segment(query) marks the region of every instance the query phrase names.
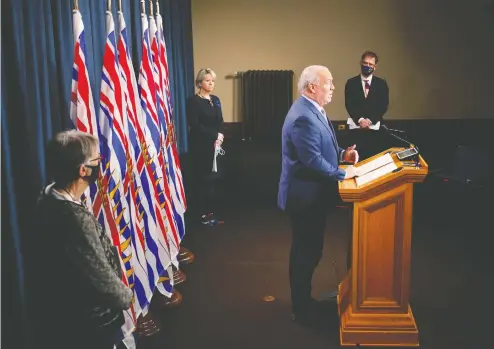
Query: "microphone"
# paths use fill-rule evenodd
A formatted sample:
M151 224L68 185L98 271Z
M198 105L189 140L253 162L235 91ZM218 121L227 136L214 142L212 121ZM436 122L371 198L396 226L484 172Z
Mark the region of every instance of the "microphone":
M418 146L415 145L407 140L404 139L400 137L393 133L394 132L400 132L405 133L404 131L398 130L389 129L386 125L381 125L381 126L388 134L397 139L405 143L409 146L409 149L408 149L397 154L399 159L402 160L408 157L413 156L414 156L417 168L419 164L418 159L419 150Z
M397 139L403 142L404 142L412 148L415 147L414 144L413 144L407 140L404 139L400 137L393 133L394 132L400 132L405 133L405 131L390 129L385 125L381 125L381 126L388 134Z
M392 129L389 128L385 125L380 126L385 130L387 131L399 133L406 133L406 132L402 130Z

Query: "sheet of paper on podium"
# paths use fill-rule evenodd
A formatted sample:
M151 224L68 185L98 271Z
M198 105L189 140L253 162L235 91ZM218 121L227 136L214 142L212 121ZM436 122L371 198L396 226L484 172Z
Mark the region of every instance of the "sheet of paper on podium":
M350 130L355 129L360 129L360 126L356 124L355 123L352 118L348 118L347 121L347 125L348 125ZM375 123L377 124L371 124L371 126L369 126L369 129L374 130L379 130L380 126L380 122Z
M390 173L397 168L397 167L389 153L377 158L363 165L356 168L356 176L355 180L358 187L378 178L386 174Z
M362 176L383 166L393 162L392 156L388 153L387 153L365 164L356 167L356 175L358 176Z

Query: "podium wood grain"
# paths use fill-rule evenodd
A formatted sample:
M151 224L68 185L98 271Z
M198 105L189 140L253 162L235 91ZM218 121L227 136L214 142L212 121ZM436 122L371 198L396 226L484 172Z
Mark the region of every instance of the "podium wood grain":
M339 189L343 201L354 202L352 228L352 267L339 286L338 307L340 318L340 342L342 346L419 346L419 332L409 304L413 194L413 183L423 182L429 168L423 158L419 157L420 167L405 166L393 154L392 156L398 168L403 167L400 171L387 174L373 181L359 187L353 178L340 182ZM393 152L402 149L394 148L379 154L363 162L364 164L389 151Z

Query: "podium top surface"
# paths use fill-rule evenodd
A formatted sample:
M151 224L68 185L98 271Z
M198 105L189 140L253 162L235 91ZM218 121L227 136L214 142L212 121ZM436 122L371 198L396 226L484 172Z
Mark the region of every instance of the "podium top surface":
M367 177L367 181L362 181L362 175L359 179L355 178L347 179L339 182L339 191L340 195L344 201L355 201L368 196L376 194L396 184L397 185L406 182L411 183L422 182L425 178L428 172L428 165L424 159L419 155L417 167L415 162L406 160L400 161L396 155L396 153L407 148L391 148L382 152L355 165L357 169L387 154L390 154L394 167L390 162L391 169L396 168L391 172L384 170L384 166L373 171ZM345 169L348 165L341 165L340 168ZM361 182L360 186L357 181Z

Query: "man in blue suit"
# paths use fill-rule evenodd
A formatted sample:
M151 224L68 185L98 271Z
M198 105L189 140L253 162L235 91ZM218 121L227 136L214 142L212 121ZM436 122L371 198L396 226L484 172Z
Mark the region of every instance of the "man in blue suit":
M301 323L310 322L316 310L317 303L311 296L311 283L313 273L318 264L322 254L324 233L327 214L330 208L334 207L338 199L337 181L356 176L352 165L346 171L337 167L341 161L355 163L359 160L355 145L345 150L339 147L333 126L326 116L323 106L331 102L332 94L335 88L332 75L326 66L309 66L302 72L298 84L298 89L301 95L292 105L285 119L282 131L282 167L279 185L278 206L289 214L292 228L292 243L290 257L289 271L293 318Z

